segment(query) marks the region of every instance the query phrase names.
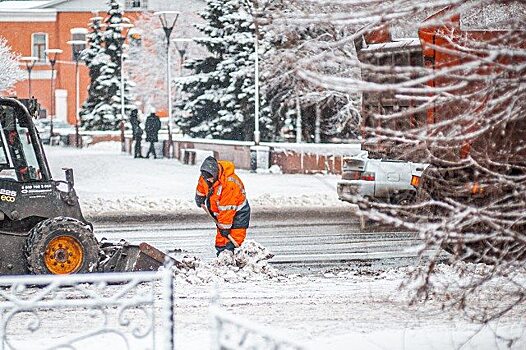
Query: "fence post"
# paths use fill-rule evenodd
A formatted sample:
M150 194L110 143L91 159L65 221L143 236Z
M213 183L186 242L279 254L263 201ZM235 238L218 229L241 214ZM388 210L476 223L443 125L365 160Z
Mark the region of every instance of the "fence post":
M218 317L219 303L219 294L217 285L215 285L212 294L210 302L210 306L209 310L211 331L210 332L211 336L210 341L210 350L221 350L220 338L220 334L221 322Z
M163 301L164 299L163 308L163 323L165 324L164 331L164 348L167 350L175 350L174 328L175 330L174 315L174 282L173 273L172 269L173 263L170 258L167 257L165 261L162 278L163 282Z

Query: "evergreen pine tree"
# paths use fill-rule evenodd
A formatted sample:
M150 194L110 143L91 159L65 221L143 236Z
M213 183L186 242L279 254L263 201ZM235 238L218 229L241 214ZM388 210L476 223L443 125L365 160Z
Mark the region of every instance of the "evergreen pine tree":
M254 127L254 62L255 58L254 45L254 32L253 19L246 7L246 2L238 0L207 0L207 8L200 15L208 23L197 27L207 38L197 41L209 50L211 56L201 59L190 61L186 64L186 68L193 70L194 74L182 80L181 88L186 98L177 105L185 112L175 119L180 128L186 133L194 137L208 137L241 140L252 140Z
M90 88L90 98L92 92L94 97L94 104L87 107L83 124L86 129L97 130L117 130L122 119L121 104L121 75L122 71L121 58L126 45L122 42L123 38L121 32L124 21L119 3L115 0L109 0L109 4L110 8L107 17L104 21L106 28L104 32L100 33L101 39L100 51L94 56L90 62L86 59L89 65L90 63L94 65L93 77L91 83L93 89ZM125 120L132 110L137 108L131 103L130 83L124 78Z
M89 68L90 84L88 88L88 96L86 100L83 104L79 112L81 122L81 126L87 129L93 129L94 120L95 120L93 112L94 108L102 99L102 94L103 92L100 86L98 86L98 77L100 76L102 67L108 62L109 56L105 54L103 39L103 32L101 28L102 24L102 17L92 17L89 24L90 32L87 36L88 46L82 53L81 59L85 61L88 68Z

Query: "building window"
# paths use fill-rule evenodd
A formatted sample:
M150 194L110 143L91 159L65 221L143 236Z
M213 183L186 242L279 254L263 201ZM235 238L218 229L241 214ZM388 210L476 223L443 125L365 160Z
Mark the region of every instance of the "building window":
M71 38L72 41L85 41L86 39L86 35L85 33L77 32L76 33L72 33Z
M72 49L72 58L75 62L79 57L80 53L86 48L86 41L87 29L83 28L74 28L70 30L71 34L71 41L81 41L85 43L81 43L83 44L77 43L73 44Z
M126 0L125 4L125 8L128 9L146 9L147 7L147 1L149 0Z
M46 55L45 51L47 48L47 34L45 33L33 33L32 36L32 55L33 57L37 57L39 58L39 62L45 62L46 60Z

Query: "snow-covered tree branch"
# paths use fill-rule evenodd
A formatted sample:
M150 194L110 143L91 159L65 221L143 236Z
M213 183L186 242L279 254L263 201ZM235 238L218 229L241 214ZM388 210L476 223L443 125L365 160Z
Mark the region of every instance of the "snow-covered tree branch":
M129 72L131 80L140 88L135 90L138 100L142 105L144 112L148 113L152 107L158 110L166 110L167 106L166 39L158 17L150 13L144 13L136 21L134 31L140 39L132 41L129 52L129 58L125 63L125 70ZM188 70L183 67L183 63L187 60L204 55L206 51L193 41L200 33L192 26L200 20L191 9L181 10L170 38L170 44L172 87L183 76L188 75ZM173 100L175 104L182 99L181 92L173 88Z
M5 91L13 86L15 83L23 78L23 72L20 70L18 60L17 62L18 57L13 53L4 38L0 37L0 92Z
M352 40L348 45L333 45L348 36L348 27L327 23L307 25L288 20L300 18L310 11L316 12L317 7L311 4L299 1L273 3L274 9L273 16L266 20L265 37L269 44L269 49L263 60L264 73L263 80L269 102L276 131L294 128L297 140L314 142L327 141L334 137L358 137L358 123L360 95L352 91L339 91L329 86L322 86L304 77L301 73L304 68L297 63L308 60L308 69L324 76L354 78L359 78L359 70L348 59L356 55Z
M337 24L345 26L346 32L323 50L312 50L305 55L291 54L287 56L293 69L284 70L275 75L303 81L319 90L361 94L361 129L365 144L373 154L431 164L417 197L400 200L401 196L393 196L388 204L356 196L355 200L364 215L373 220L416 231L425 241L421 255L427 255L425 268L416 269L409 284L416 291L415 299L449 295L444 305L460 308L470 317L483 322L499 317L525 301L526 285L514 277L526 260L526 86L526 33L525 29L526 7L521 1L418 1L394 0L385 2L365 1L308 1L302 8L284 9L274 20L274 27L295 25L302 28L317 28ZM468 273L466 261L484 263L470 285L460 286L436 279L437 264L446 260ZM483 310L477 310L477 294L485 283L505 283L514 287L504 290L501 302ZM361 73L357 75L344 75L319 67L330 61L337 67L347 66ZM343 50L347 55L337 55L338 50ZM303 47L311 47L312 38ZM354 46L356 51L348 50L346 46Z

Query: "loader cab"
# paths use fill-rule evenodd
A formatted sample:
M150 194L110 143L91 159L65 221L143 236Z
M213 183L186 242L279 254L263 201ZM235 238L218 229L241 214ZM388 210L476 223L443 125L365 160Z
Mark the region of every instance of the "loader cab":
M47 181L51 180L49 169L43 151L41 142L29 112L23 104L16 100L3 98L0 102L0 181L13 181L24 182Z

